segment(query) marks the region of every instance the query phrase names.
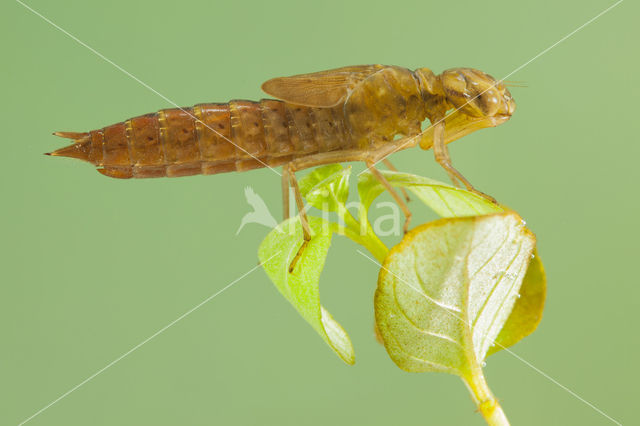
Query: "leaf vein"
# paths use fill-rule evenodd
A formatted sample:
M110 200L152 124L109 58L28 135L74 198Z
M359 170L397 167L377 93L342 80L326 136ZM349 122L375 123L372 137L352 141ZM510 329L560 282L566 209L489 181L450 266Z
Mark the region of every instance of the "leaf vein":
M457 369L439 363L434 361L431 361L416 357L416 356L412 355L403 348L401 343L398 340L393 333L389 333L389 337L391 337L399 350L409 358L422 363L427 364L439 369L451 372L452 371L457 371Z
M500 283L506 275L506 273L517 258L521 250L522 246L522 240L516 253L509 262L507 267L505 269L505 273L503 273L492 287L490 293L483 299L485 299L481 307L475 317L473 321L472 327L475 327L476 322L480 317L484 311L490 300L495 290ZM500 247L501 250L504 246L504 240ZM494 254L492 257L496 255Z
M508 233L503 239L501 243L496 249L492 255L486 259L486 260L469 278L471 281L475 276L475 275L483 269L496 255L504 246L509 236ZM482 242L481 242L470 248L469 253L470 253L476 250L478 246L482 244Z
M414 254L414 269L416 272L416 277L419 282L422 289L421 294L430 301L441 308L449 310L460 313L462 312L460 308L453 306L447 305L447 304L436 299L428 294L425 288L427 286L418 273L417 264L417 258Z
M402 305L398 299L397 296L396 286L394 284L393 289L393 297L397 307L398 312L406 319L411 326L421 333L428 335L448 341L462 347L461 343L446 334L442 334L430 331L422 328L415 323L413 321L409 316L405 310L403 309Z
M443 203L449 210L452 215L455 216L455 210L451 208L451 207L447 202L440 192L436 187L431 188L442 201Z
M499 305L499 307L494 314L492 319L490 323L489 329L491 329L496 320L499 313L501 312L505 302L507 301L508 297L504 297ZM523 270L526 264L528 266L526 262L522 262L522 264L519 269L517 276L522 276ZM512 291L517 282L515 279L513 283L507 294L508 296ZM485 344L487 338L487 334L483 339L481 347ZM522 243L518 251L519 254Z

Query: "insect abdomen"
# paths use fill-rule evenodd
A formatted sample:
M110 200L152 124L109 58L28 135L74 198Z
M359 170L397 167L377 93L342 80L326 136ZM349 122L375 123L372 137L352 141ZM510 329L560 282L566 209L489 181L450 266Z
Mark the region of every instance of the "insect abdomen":
M199 174L213 174L232 171L241 171L268 166L277 166L295 158L315 153L348 148L349 137L345 131L343 114L339 108L312 108L294 105L280 101L267 99L259 102L245 101L234 101L224 104L201 104L190 108L162 110L156 113L141 116L87 133L59 132L59 136L74 138L75 144L54 151L51 155L72 157L88 161L99 167L98 171L107 176L118 178L178 177Z

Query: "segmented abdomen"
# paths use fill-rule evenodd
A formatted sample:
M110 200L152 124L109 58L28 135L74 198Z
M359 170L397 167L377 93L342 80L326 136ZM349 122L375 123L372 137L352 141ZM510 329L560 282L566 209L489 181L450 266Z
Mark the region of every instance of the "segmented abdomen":
M200 104L191 108L169 109L141 116L87 133L59 133L59 135L76 139L76 143L50 154L86 160L99 167L98 171L110 177L123 178L174 177L248 170L268 166L278 166L295 158L317 153L351 148L349 132L345 130L344 115L341 108L312 108L289 104L281 101L267 99L259 102L245 101L234 101L224 104Z

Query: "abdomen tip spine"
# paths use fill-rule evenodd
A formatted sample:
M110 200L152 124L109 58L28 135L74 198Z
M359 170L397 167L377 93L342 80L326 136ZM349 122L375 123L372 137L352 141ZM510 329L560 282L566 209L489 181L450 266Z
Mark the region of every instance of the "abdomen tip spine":
M67 157L74 158L86 161L91 161L89 160L91 149L91 145L90 141L78 141L78 142L59 149L49 153L45 153L45 155L56 156L62 156Z
M90 134L86 132L53 132L53 135L64 138L73 139L77 142L83 141L81 140L90 136Z
M133 177L133 172L131 167L108 167L104 168L98 168L97 171L103 175L114 178L123 179L128 179Z

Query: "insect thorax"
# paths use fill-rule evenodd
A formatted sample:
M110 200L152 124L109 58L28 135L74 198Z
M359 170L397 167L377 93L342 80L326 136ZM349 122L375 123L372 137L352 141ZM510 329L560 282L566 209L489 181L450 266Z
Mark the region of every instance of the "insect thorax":
M413 135L420 132L421 123L426 117L425 101L422 97L419 81L412 71L399 67L387 67L375 73L359 84L349 96L344 107L346 121L350 128L352 136L356 139L362 148L372 147L393 140L396 135Z

